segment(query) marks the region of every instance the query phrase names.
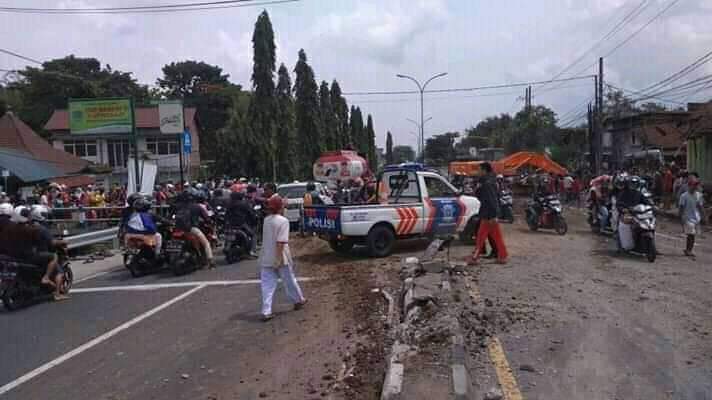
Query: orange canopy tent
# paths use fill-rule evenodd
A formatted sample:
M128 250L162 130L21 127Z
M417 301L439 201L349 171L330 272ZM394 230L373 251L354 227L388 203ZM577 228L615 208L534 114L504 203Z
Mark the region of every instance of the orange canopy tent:
M559 175L568 175L568 170L552 160L544 154L529 152L519 152L508 156L498 161L490 162L493 168L495 174L500 174L508 176L516 175L518 169L526 165L532 166L543 171ZM450 163L449 168L450 175L473 176L481 175L480 165L485 161L468 161L466 162L454 162Z

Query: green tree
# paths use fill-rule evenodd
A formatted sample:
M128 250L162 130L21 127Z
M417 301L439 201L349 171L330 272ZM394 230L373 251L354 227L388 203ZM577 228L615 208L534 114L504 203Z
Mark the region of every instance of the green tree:
M318 89L312 68L308 63L305 51L302 48L299 52L299 57L294 70L296 74L296 79L294 89L296 100L295 105L296 124L298 141L299 159L299 164L298 173L300 177L306 179L312 177L312 164L321 155L323 143L321 139L319 109Z
M378 167L378 161L376 153L375 133L373 121L372 117L369 113L367 117L367 122L365 130L366 147L367 151L366 153L369 164L372 171L376 171Z
M426 161L428 164L440 166L441 165L446 165L451 161L455 160L456 156L455 144L456 140L459 136L459 132L447 132L447 133L436 135L426 140L425 151Z
M393 162L397 164L414 161L416 156L414 150L411 146L403 145L398 145L393 148Z
M102 68L101 63L96 58L81 58L71 55L66 57L45 62L38 68L28 67L18 73L20 79L7 85L8 96L18 100L14 110L22 120L29 124L37 133L44 134L42 129L52 113L56 109L67 109L69 98L126 97L133 97L138 104L146 101L148 97L148 90L146 86L138 84L130 72L124 72L113 70L109 64Z
M267 11L263 11L256 21L252 40L253 44L253 58L252 89L253 93L248 113L249 123L253 137L248 141L249 147L245 148L242 156L247 158L250 175L266 177L276 180L278 161L276 154L275 132L276 124L275 118L276 112L275 88L274 77L276 58L276 48L272 26Z
M364 127L362 114L360 108L352 106L350 114L350 124L349 122L350 131L351 147L359 153L366 156L367 152L366 142L364 139Z
M386 145L386 152L385 157L386 161L386 165L393 164L394 160L393 149L393 142L392 135L390 131L387 132Z
M285 65L281 63L278 73L278 81L276 91L277 112L276 115L276 141L275 156L278 161L277 172L278 179L283 182L295 179L295 169L297 165L297 156L296 151L297 145L295 125L294 106L294 101L289 73Z
M346 100L343 96L338 82L334 80L331 85L331 89L330 98L334 112L336 132L335 133L335 143L336 149L342 149L351 143L349 125L349 110Z
M238 176L248 174L248 170L247 159L241 156L236 156L236 152L226 150L228 149L244 149L250 146L250 142L252 134L248 120L248 110L250 106L250 94L246 92L242 92L234 96L231 106L228 113L229 117L225 127L218 130L216 137L216 141L218 148L225 150L217 152L213 169L214 175L221 175ZM241 150L240 155L245 154Z
M325 150L338 150L337 141L338 141L337 128L337 122L331 98L331 93L329 85L326 81L322 81L319 90L319 98L322 134L322 139L324 143Z
M230 116L231 101L235 92L242 89L238 86L233 85L228 81L229 75L223 73L222 68L199 61L188 60L167 64L162 69L163 77L157 79L160 95L169 99L181 99L186 107L193 107L197 109L201 125L200 149L202 158L207 160L215 158L218 152L217 141L216 137L218 130L225 126Z

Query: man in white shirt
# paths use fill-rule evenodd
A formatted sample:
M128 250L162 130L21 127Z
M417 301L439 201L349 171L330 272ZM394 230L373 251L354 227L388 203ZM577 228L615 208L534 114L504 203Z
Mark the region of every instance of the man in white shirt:
M702 194L698 191L699 181L693 177L687 182L687 191L681 194L679 201L679 215L687 238L686 248L684 254L689 257L694 257L693 249L695 242L695 236L701 232L700 226L704 219L703 198Z
M281 215L284 207L283 200L277 194L269 198L266 203L267 210L270 214L264 219L262 239L262 246L258 261L259 266L261 270L262 316L263 321L267 321L273 318L272 309L272 301L280 276L284 284L287 295L294 305L295 310L302 308L307 301L304 297L293 271L293 261L288 243L290 225L288 219Z

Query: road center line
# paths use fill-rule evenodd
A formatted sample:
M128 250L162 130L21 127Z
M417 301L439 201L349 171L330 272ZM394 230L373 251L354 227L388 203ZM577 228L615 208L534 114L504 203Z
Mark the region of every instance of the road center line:
M176 288L200 286L202 287L209 286L227 286L238 285L257 284L261 282L259 279L252 279L250 280L235 280L213 281L198 281L156 284L134 285L97 287L91 288L78 288L70 290L72 294L79 293L93 293L100 292L123 291L141 291L154 290L168 288ZM296 279L300 282L305 282L317 280L317 278L309 277L305 277Z
M176 303L186 298L205 287L207 285L200 285L136 317L113 329L97 337L67 353L45 364L6 384L0 388L0 396L40 375L57 366L103 342L123 331Z
M499 340L497 337L492 337L488 345L489 354L494 366L505 400L523 400L523 397L508 362L503 349Z

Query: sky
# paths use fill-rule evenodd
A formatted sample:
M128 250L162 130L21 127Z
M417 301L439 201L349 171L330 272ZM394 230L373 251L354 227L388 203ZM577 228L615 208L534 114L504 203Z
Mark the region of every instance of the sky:
M269 11L276 37L278 61L293 70L300 47L304 49L319 81L338 80L344 92L416 90L415 83L395 76L402 73L423 81L443 71L448 74L429 83L428 89L463 88L550 80L583 55L582 60L561 76L596 74L593 64L673 2L674 6L605 59L605 82L636 91L667 77L712 50L712 0L647 0L639 15L588 54L584 53L643 0L302 0L298 2L263 6L175 13L135 15L37 15L0 13L0 47L37 59L48 60L72 54L83 57L94 57L115 69L132 72L141 83L154 85L162 66L173 61L199 60L222 67L231 81L249 88L252 65L252 34L256 18L263 9ZM425 94L424 108L426 137L449 131L463 131L488 116L522 109L524 87L481 91ZM347 101L373 116L378 146L384 146L387 130L392 132L395 144L415 145L417 127L407 119L420 119L420 104L418 95L347 96ZM593 80L588 79L534 87L533 103L549 106L560 116L571 115L593 95ZM189 0L0 0L0 6L61 8L135 6L184 3ZM0 53L0 69L22 69L28 62ZM690 75L690 79L712 73L712 62ZM712 90L685 100L708 100Z

